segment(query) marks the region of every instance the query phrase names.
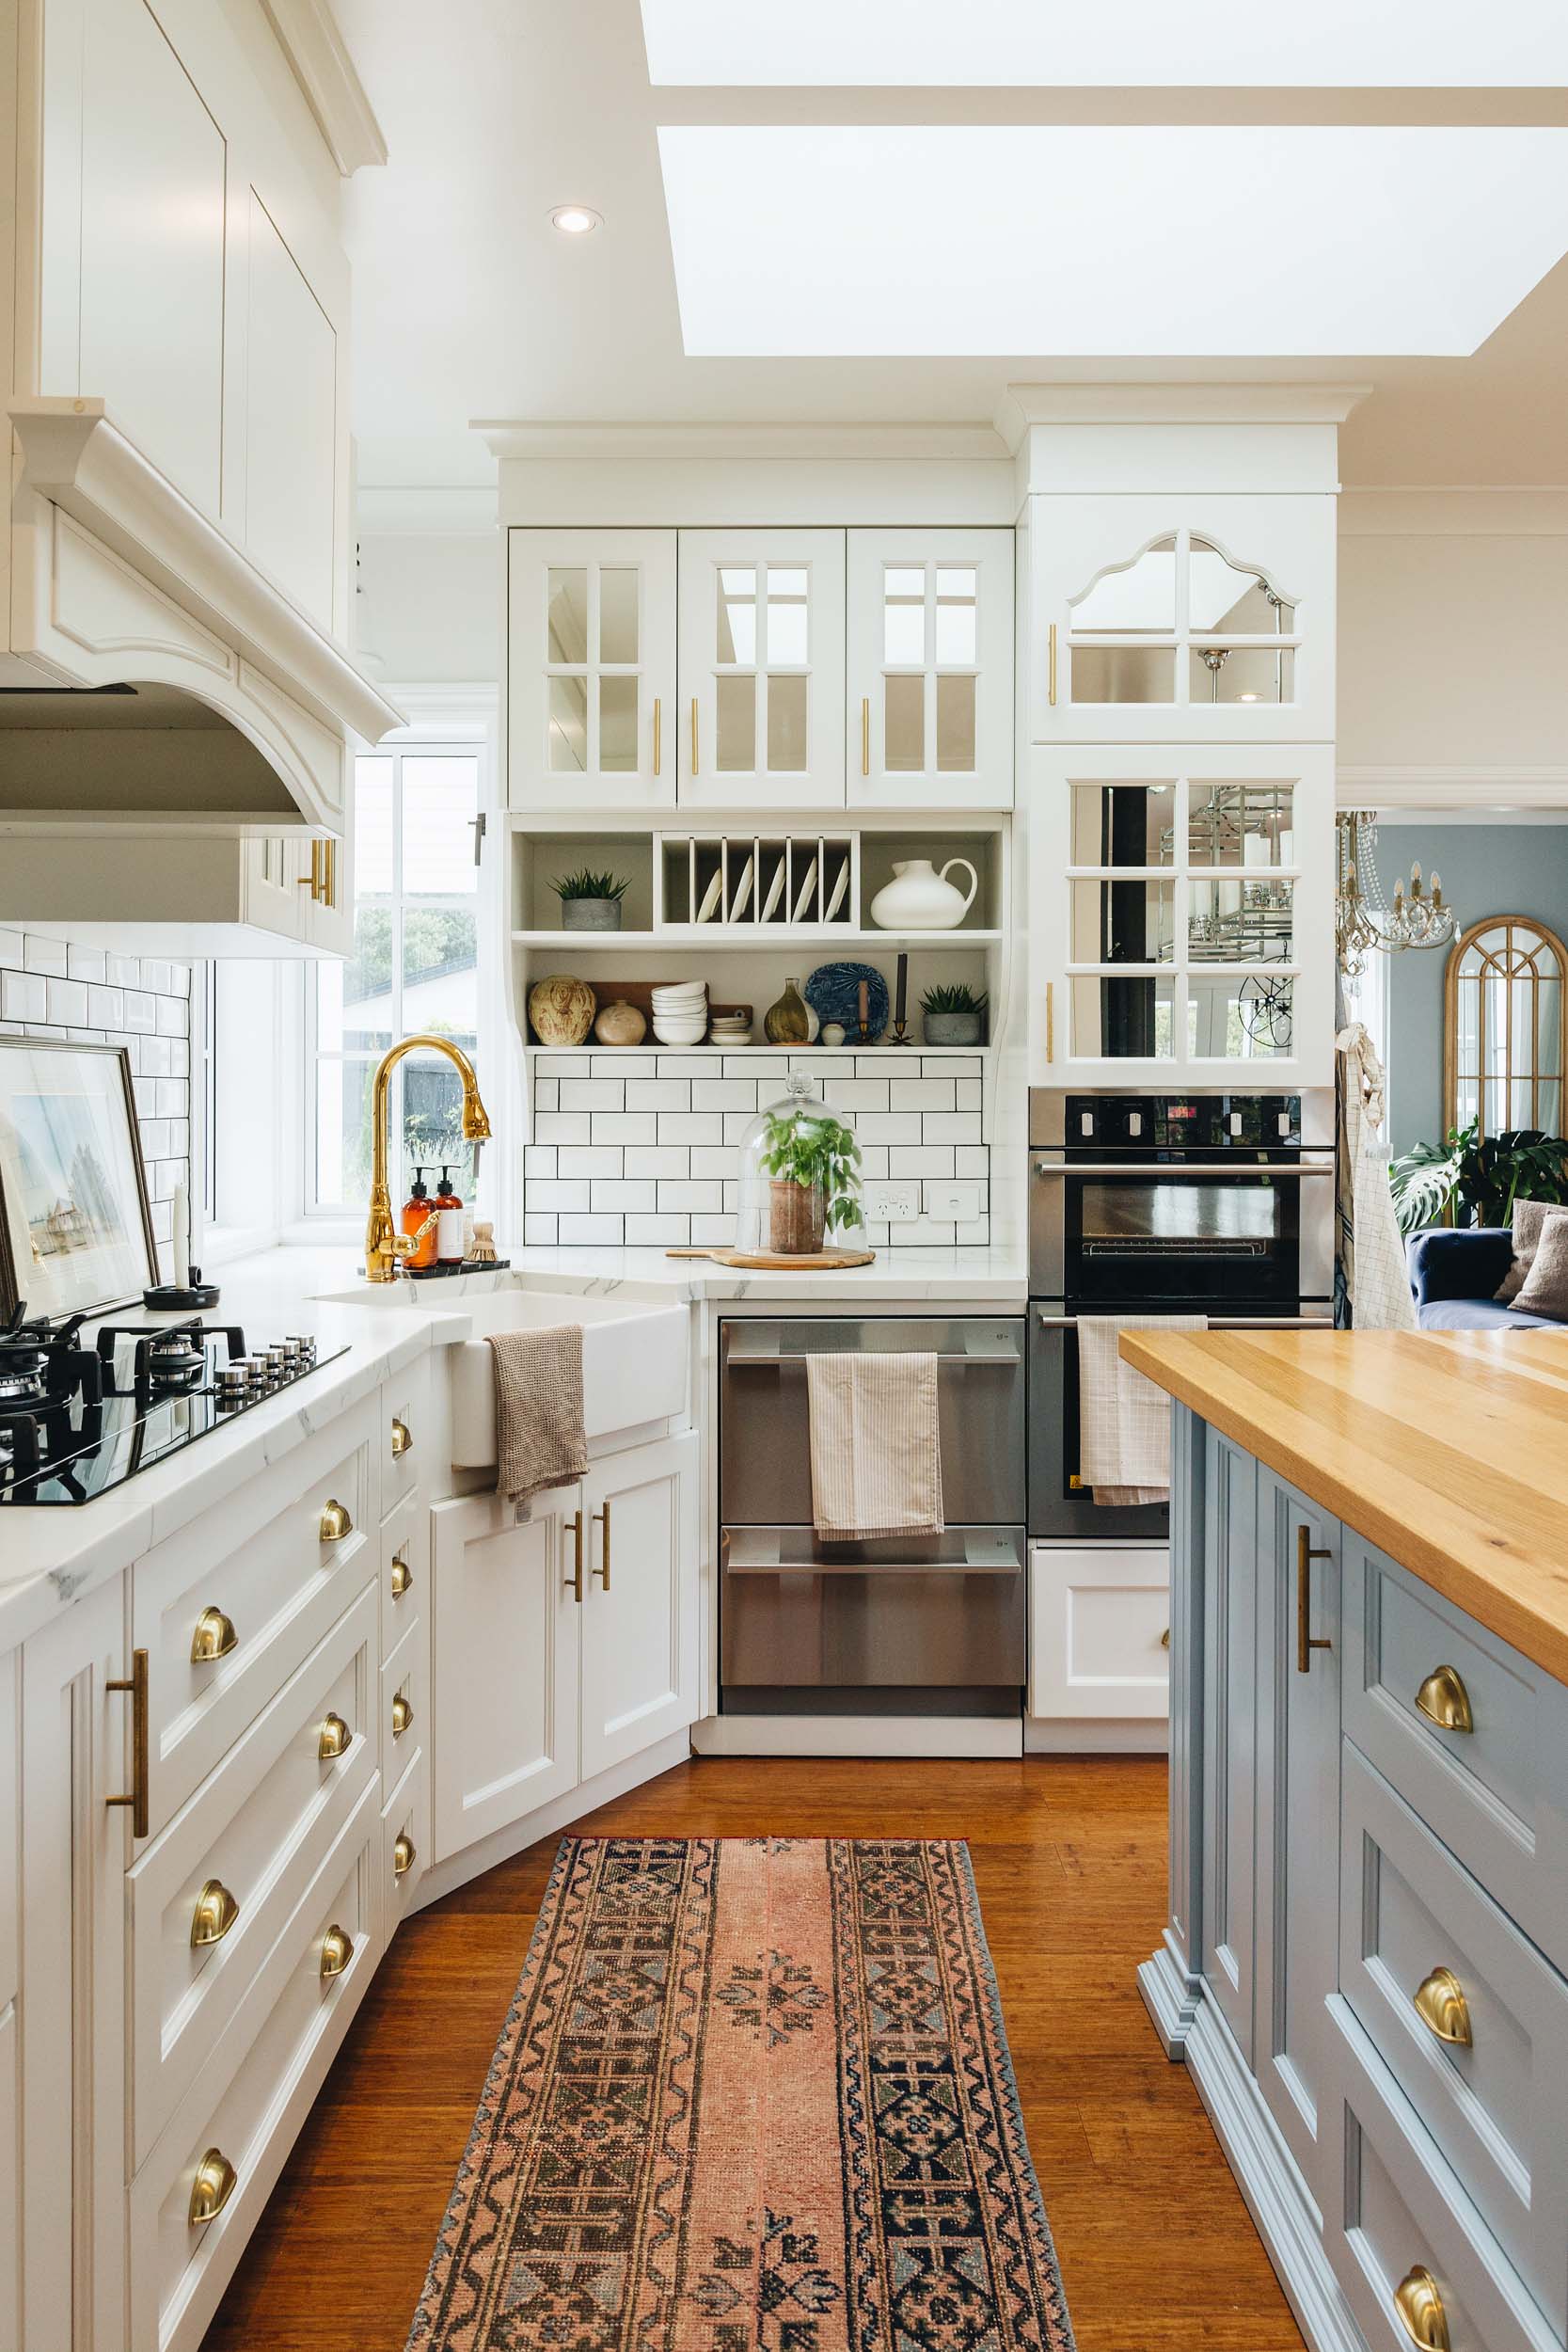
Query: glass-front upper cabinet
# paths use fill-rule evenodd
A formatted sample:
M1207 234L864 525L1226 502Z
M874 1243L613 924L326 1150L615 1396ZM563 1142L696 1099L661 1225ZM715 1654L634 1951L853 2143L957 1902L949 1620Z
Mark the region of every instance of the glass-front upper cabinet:
M1334 730L1334 501L1311 496L1157 498L1142 493L1125 497L1042 497L1034 501L1030 699L1034 740L1332 740Z
M511 807L534 810L657 808L674 802L676 532L671 530L513 528L508 532L508 797Z
M1010 808L1014 796L1014 533L1009 528L852 530L848 532L847 764L851 806Z
M840 530L683 530L679 534L679 655L682 709L678 747L679 798L689 805L781 807L842 806L845 799L844 707L845 533Z
M1257 751L1206 743L1188 750L1088 746L1067 754L1031 813L1030 1084L1224 1085L1268 1089L1328 1085L1333 1080L1333 758L1328 747Z

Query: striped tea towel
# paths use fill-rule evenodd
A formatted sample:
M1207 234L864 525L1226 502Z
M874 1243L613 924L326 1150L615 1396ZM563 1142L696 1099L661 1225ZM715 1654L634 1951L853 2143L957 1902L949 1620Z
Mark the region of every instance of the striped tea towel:
M938 1367L935 1354L841 1352L806 1356L814 1519L817 1534L831 1541L911 1534L941 1534L944 1528L938 1411Z
M1121 1329L1202 1329L1208 1326L1205 1316L1161 1316L1087 1317L1077 1317L1080 1429L1080 1480L1083 1486L1092 1488L1097 1505L1114 1507L1164 1502L1168 1499L1170 1477L1170 1398L1120 1357L1117 1343Z

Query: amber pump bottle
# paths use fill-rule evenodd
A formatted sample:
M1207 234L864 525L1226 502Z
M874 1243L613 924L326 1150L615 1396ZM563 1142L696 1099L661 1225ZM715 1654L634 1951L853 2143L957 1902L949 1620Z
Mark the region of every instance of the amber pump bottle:
M442 1167L439 1188L434 1204L438 1216L435 1252L436 1263L444 1266L458 1267L463 1262L464 1229L464 1202L451 1184L449 1168Z
M419 1235L412 1254L401 1262L407 1268L425 1268L436 1263L437 1228L434 1222L421 1236L419 1230L434 1213L436 1204L430 1200L421 1167L416 1165L410 1195L402 1211L401 1225L404 1234L411 1237Z

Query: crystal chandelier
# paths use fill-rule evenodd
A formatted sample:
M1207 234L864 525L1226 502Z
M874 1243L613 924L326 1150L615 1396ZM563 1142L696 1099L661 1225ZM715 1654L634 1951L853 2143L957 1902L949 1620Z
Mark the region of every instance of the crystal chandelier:
M1360 977L1369 953L1438 947L1450 943L1458 927L1454 913L1445 900L1436 870L1424 882L1419 863L1413 864L1409 885L1396 881L1391 902L1385 897L1375 864L1376 821L1372 812L1343 812L1337 817L1338 875L1336 908L1336 945L1338 963L1347 979Z

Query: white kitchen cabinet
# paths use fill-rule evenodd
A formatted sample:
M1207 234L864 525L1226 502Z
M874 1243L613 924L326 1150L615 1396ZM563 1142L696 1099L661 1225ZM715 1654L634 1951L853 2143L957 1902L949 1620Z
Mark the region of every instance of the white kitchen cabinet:
M1335 501L1331 494L1200 493L1188 489L1169 493L1050 495L1032 501L1028 700L1034 741L1270 743L1333 740L1335 722Z
M434 1859L443 1861L571 1790L578 1781L578 1659L582 1613L574 1595L578 1491L572 1488L539 1497L531 1518L517 1525L511 1505L492 1492L436 1503L431 1510L435 1677Z
M295 960L347 953L352 947L352 888L340 838L287 834L240 834L222 821L95 826L0 818L0 924L31 925L57 937L123 952L183 960L208 957Z
M1118 1726L1130 1748L1148 1745L1148 1725L1162 1726L1168 1712L1169 1562L1165 1545L1040 1546L1031 1547L1029 1717L1038 1725L1098 1726L1096 1747L1115 1748Z
M108 1686L133 1677L124 1579L115 1577L28 1641L22 1655L24 1840L20 1990L23 2144L25 2153L22 2341L52 2352L124 2352L131 2340L126 2310L126 1867L130 1852L132 1808L106 1802L135 1788L135 1694Z
M1067 746L1041 764L1031 817L1030 1084L1037 1086L1230 1086L1285 1091L1333 1083L1333 961L1321 948L1332 936L1335 849L1333 757L1327 745L1246 747L1213 744Z
M674 804L676 773L676 533L670 530L557 530L514 527L507 535L508 798L517 809L653 809Z
M589 1547L581 1625L581 1777L586 1781L692 1723L696 1715L698 1630L697 1552L699 1435L695 1431L609 1456L594 1466L581 1489Z
M0 1658L0 2352L22 2352L22 2187L24 2166L21 2135L20 1966L20 1653Z
M850 806L1009 809L1014 799L1014 532L1006 528L851 530L847 532L846 759Z
M683 722L678 731L678 795L683 803L714 807L820 807L845 804L845 534L842 530L682 530L678 553L679 677Z

